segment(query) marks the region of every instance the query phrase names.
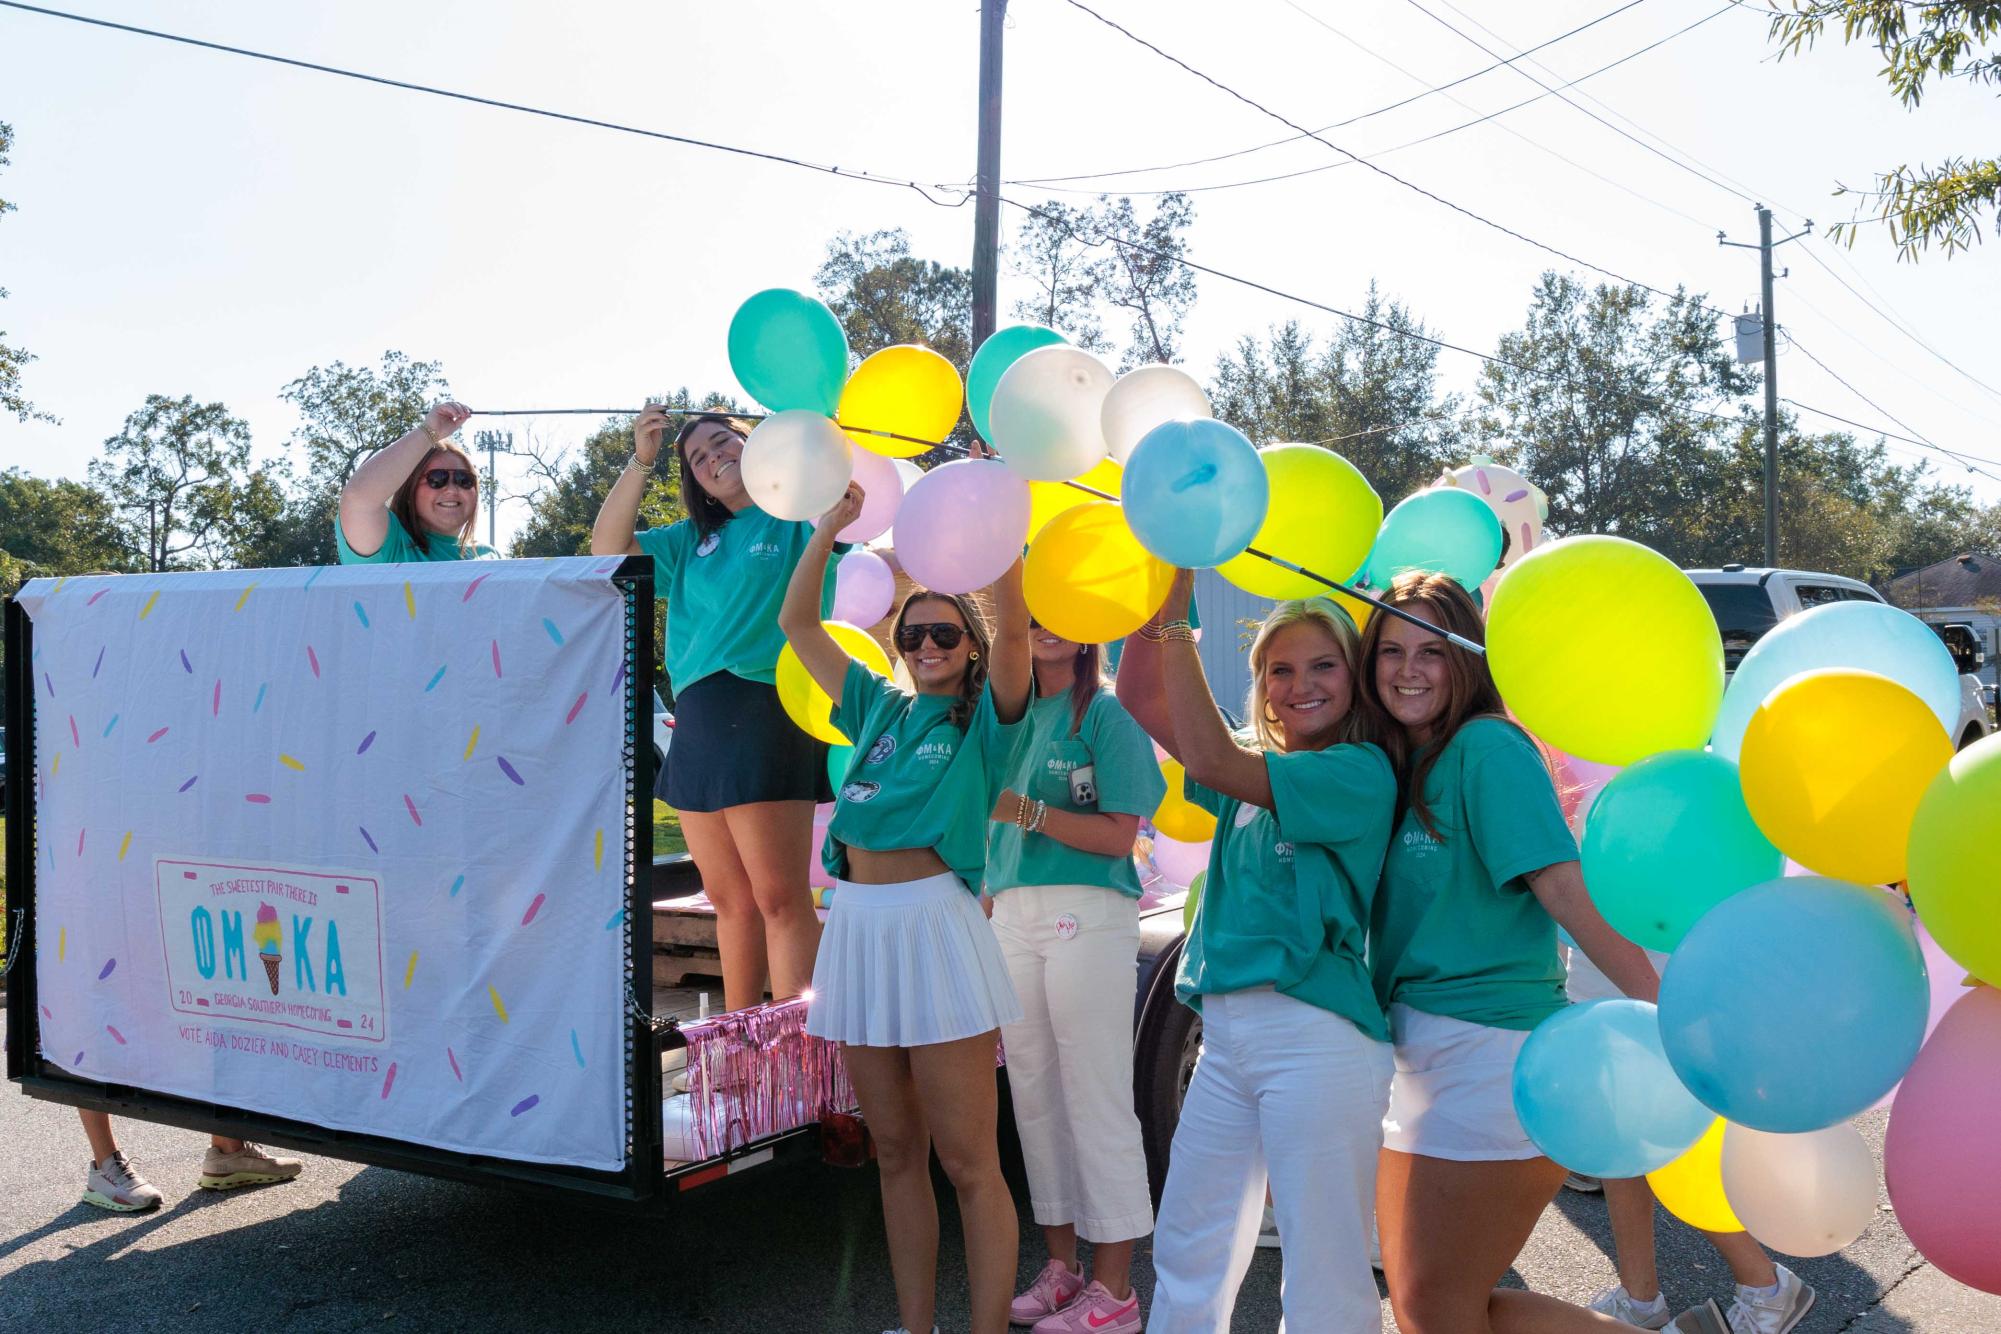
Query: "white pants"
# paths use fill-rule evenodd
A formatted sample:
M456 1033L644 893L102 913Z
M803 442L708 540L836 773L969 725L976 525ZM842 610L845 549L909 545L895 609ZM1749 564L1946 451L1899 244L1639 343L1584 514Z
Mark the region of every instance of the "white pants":
M1015 1117L1029 1180L1033 1217L1041 1225L1075 1224L1079 1236L1094 1243L1126 1241L1152 1230L1150 1191L1133 1090L1134 969L1139 935L1137 902L1107 888L1078 885L1016 886L994 896L993 926L1024 1017L1002 1029Z
M1208 1334L1229 1329L1236 1293L1252 1259L1268 1182L1283 1249L1282 1326L1298 1334L1373 1334L1380 1328L1380 1303L1368 1257L1378 1152L1392 1069L1392 1050L1338 1015L1266 989L1202 997L1203 1047L1176 1131L1153 1247L1155 1283L1148 1334Z

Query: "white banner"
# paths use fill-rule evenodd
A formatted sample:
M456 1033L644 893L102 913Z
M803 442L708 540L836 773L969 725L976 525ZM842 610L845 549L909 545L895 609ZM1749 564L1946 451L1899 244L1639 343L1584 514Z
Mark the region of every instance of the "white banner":
M37 965L41 1051L74 1075L420 1144L520 1161L617 1170L625 1165L625 611L606 559L582 559L37 580L20 593L34 626Z

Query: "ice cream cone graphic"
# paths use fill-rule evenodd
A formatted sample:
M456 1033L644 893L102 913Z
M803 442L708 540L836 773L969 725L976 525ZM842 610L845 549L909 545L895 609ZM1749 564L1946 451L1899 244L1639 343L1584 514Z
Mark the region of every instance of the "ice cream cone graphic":
M276 910L268 903L263 903L258 907L252 935L259 948L259 958L263 965L272 995L276 996L279 991L279 971L283 956L280 948L282 937Z

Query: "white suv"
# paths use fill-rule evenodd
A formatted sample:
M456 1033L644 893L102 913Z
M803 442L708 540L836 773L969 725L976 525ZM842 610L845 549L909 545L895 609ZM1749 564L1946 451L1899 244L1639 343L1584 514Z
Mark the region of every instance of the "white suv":
M1726 670L1733 672L1751 646L1781 620L1800 611L1837 601L1886 601L1872 587L1860 581L1838 575L1782 569L1750 568L1735 564L1716 569L1693 569L1685 572L1704 594L1717 621L1723 640ZM1952 737L1955 748L1964 748L1992 731L1981 685L1955 654L1960 667L1961 709Z

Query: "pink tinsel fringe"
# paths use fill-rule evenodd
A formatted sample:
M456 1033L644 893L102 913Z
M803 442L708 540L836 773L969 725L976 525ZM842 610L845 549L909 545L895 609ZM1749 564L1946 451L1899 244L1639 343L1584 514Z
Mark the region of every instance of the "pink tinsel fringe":
M807 1001L795 999L730 1012L681 1026L686 1041L692 1138L702 1158L716 1157L773 1134L812 1124L831 1112L853 1110L856 1101L836 1044L805 1034Z

